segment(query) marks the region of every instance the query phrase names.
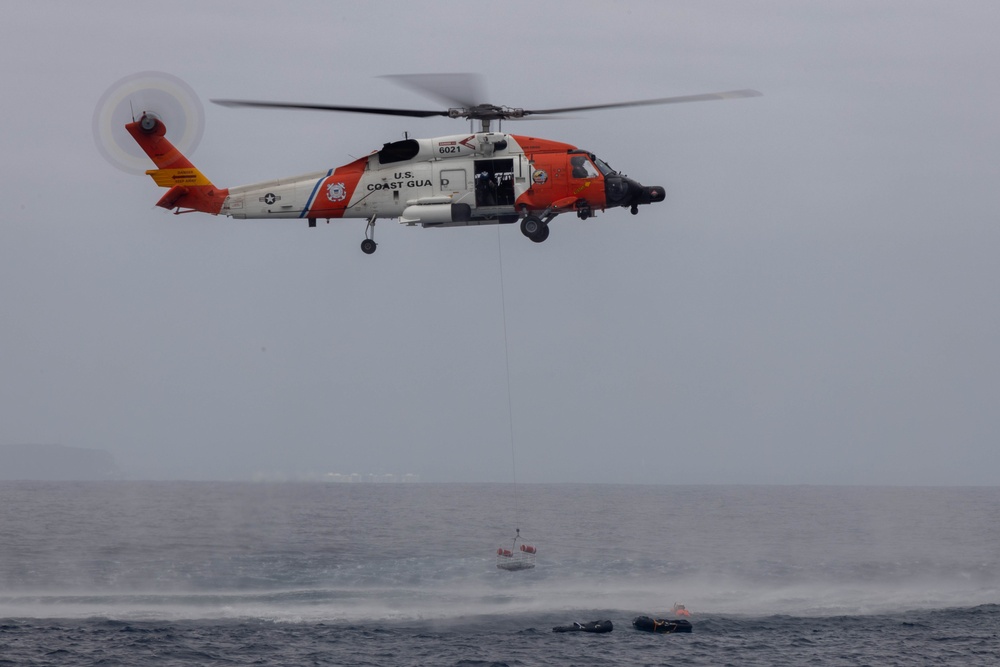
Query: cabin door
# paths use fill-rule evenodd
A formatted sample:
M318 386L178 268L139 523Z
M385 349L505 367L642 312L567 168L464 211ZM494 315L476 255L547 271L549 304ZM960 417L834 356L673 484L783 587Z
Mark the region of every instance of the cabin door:
M469 180L469 175L467 169L463 169L447 168L449 169L439 169L435 183L436 194L443 196L451 196L454 202L470 203L465 196L471 191Z

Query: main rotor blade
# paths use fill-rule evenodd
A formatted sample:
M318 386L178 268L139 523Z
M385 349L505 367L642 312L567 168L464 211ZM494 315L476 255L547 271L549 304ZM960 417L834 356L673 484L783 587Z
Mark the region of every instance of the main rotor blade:
M592 110L678 103L762 96L760 92L749 89L739 90L704 94L651 99L617 103L534 110L524 109L524 115L535 114L548 114Z
M212 102L227 107L278 108L345 112L382 115L416 117L449 116L448 111L403 109L393 108L369 107L295 103L239 100L213 99Z
M387 79L433 99L450 107L471 108L486 102L485 86L480 75L473 73L438 73L433 74L385 75L379 78Z

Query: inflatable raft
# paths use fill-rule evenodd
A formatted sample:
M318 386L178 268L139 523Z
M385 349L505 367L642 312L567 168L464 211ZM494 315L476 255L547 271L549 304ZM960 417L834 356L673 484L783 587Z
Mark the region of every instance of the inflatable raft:
M689 621L682 619L654 619L647 616L638 616L633 621L633 626L638 630L657 633L673 633L684 632L688 633L692 632L692 625Z
M574 623L570 625L562 626L557 626L552 629L553 632L579 632L602 633L607 633L613 631L613 623L609 620L595 621L585 623Z

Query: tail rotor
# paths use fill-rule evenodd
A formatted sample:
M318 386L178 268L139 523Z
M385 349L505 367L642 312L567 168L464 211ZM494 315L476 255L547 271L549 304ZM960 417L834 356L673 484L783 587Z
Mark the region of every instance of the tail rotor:
M181 79L163 72L147 71L126 76L110 86L98 102L93 119L93 134L98 150L111 165L128 173L143 174L150 168L150 159L125 128L126 124L137 121L144 117L154 117L161 120L168 129L170 142L181 152L187 155L194 151L201 139L204 127L204 109L194 90Z

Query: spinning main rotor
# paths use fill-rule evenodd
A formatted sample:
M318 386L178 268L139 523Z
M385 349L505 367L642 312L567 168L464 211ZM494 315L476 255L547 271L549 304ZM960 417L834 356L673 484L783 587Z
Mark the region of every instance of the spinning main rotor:
M491 121L520 120L536 116L582 111L703 101L761 96L758 91L748 89L704 94L668 97L624 102L543 109L528 109L494 105L483 101L485 97L479 76L472 74L435 74L397 75L382 77L389 79L448 105L448 109L432 110L298 103L270 101L215 99L214 103L229 107L275 108L332 111L410 117L439 117L460 118L481 121L481 132L490 132Z

